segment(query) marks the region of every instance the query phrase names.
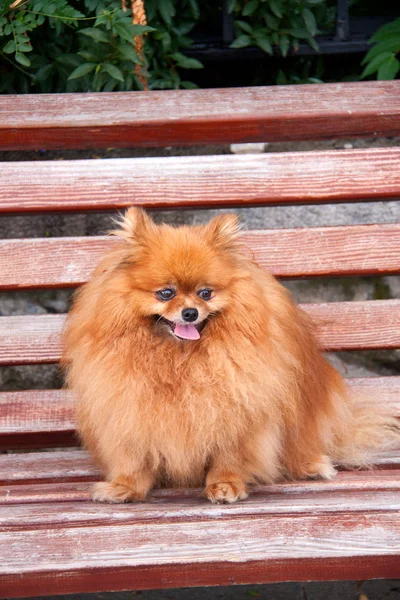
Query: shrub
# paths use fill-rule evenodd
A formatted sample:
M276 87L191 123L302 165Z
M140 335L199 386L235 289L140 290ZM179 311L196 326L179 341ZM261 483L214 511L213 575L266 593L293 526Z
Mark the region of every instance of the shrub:
M192 83L181 80L181 70L203 68L198 60L186 57L182 51L191 46L192 40L187 36L199 18L200 12L197 0L146 0L147 17L152 27L132 24L131 10L122 11L120 0L85 0L78 2L63 0L27 0L9 5L9 0L0 0L0 55L3 60L1 65L0 93L35 92L55 92L133 90L144 88L134 69L137 64L147 73L150 88L166 88L193 87ZM146 34L145 55L140 58L135 50L134 37ZM85 14L76 8L75 3L84 10Z

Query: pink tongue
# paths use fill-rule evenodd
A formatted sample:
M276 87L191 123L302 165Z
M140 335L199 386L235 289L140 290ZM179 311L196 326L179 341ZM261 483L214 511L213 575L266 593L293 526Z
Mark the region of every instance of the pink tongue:
M192 340L196 340L200 338L200 334L194 325L189 324L189 325L176 324L174 330L174 334L178 337L184 339Z

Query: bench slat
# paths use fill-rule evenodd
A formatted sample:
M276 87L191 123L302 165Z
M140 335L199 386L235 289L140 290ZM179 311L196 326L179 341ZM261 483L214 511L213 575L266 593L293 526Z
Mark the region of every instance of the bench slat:
M72 449L63 451L20 453L16 454L0 455L0 482L6 486L11 486L34 484L51 484L98 481L101 477L100 470L96 468L86 451L79 449ZM384 469L400 469L400 452L388 452L376 458L375 465ZM8 495L7 487L5 487L0 493Z
M400 489L400 481L398 468L400 464L399 459L396 465L395 461L392 468L378 468L366 471L341 471L333 480L310 480L283 482L267 486L257 486L252 493L258 497L264 493L268 493L269 497L273 495L285 495L294 496L309 493L315 494L331 492L336 493L344 490L348 493L366 491L371 492L379 490L386 491ZM61 483L57 481L53 483L34 483L28 484L22 483L12 484L6 483L0 487L0 506L5 505L38 504L84 502L91 500L91 484L87 481L71 481ZM197 498L201 493L201 489L177 489L156 489L152 491L151 498L156 501L160 499L181 500L188 498ZM386 457L387 464L390 457Z
M244 232L241 237L242 241L250 250L259 264L277 276L284 278L299 277L392 274L400 272L400 224L372 225L265 230ZM13 239L0 241L0 289L21 289L39 287L71 287L79 285L88 280L94 267L105 253L116 242L115 238L104 236L98 237L56 238L50 239Z
M373 149L310 152L272 153L243 155L192 156L178 157L60 161L8 162L0 163L0 212L9 212L91 210L121 208L133 205L162 209L177 207L208 208L272 204L304 204L396 198L400 197L400 148L377 148Z
M158 146L260 141L304 140L362 136L369 137L399 135L400 128L399 81L381 81L375 82L325 84L321 86L307 85L196 90L163 91L119 93L103 93L0 96L0 149L25 150L32 149Z
M63 501L62 505L58 504L26 504L0 507L0 531L21 531L47 527L56 528L70 528L80 526L90 527L97 526L131 525L141 523L156 523L162 521L175 522L178 528L182 522L201 519L206 526L210 520L246 518L263 518L270 515L286 515L301 516L310 512L310 493L313 497L312 514L325 514L343 512L344 506L346 512L385 512L391 510L400 511L400 485L396 485L395 472L392 476L379 478L382 488L370 490L364 487L354 490L343 485L334 490L325 491L321 488L314 495L312 484L307 491L292 493L278 490L275 485L271 491L268 487L255 490L243 504L211 506L200 497L201 491L186 497L153 497L149 502L116 506L87 502L76 503ZM392 488L388 489L382 486L383 481Z
M64 594L75 592L196 586L219 584L261 583L286 580L363 579L367 572L369 578L398 576L400 551L400 523L397 510L384 509L377 512L348 512L295 516L286 515L257 518L211 519L207 522L195 521L172 522L119 524L107 527L64 527L0 533L0 592L3 597L47 594L50 585L51 591ZM35 556L35 561L27 561L26 556Z
M400 300L383 300L381 301L349 302L314 304L304 304L303 307L317 323L317 332L321 347L328 351L387 348L400 348ZM65 315L36 315L34 316L16 316L0 317L0 365L46 364L58 362L61 356L61 342L60 335L65 322Z
M0 448L39 448L59 446L73 446L79 444L75 435L74 414L74 402L72 393L65 390L33 390L31 391L7 392L0 393ZM396 416L400 417L400 377L349 378L347 381L354 393L364 395L373 404L379 404L386 407Z

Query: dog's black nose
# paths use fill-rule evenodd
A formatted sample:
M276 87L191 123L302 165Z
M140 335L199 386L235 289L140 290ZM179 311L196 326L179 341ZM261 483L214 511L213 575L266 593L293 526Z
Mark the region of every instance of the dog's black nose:
M187 308L182 310L182 319L188 322L192 322L195 321L198 317L198 310L194 308Z

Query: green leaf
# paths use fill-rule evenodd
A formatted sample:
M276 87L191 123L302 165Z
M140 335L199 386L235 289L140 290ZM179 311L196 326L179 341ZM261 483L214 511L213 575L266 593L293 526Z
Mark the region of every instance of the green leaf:
M302 12L302 16L308 31L311 35L311 36L315 36L317 31L317 29L316 20L314 15L309 9L305 8Z
M283 9L281 2L278 0L271 0L269 4L270 7L272 11L278 18L282 18L283 16L282 7Z
M123 39L126 41L132 42L133 38L137 36L143 35L148 32L154 31L154 28L146 26L139 25L137 24L133 25L122 21L118 21L113 28L116 33Z
M77 54L89 62L98 62L98 57L95 55L87 51L83 50L79 51L78 50Z
M293 28L288 30L288 33L293 36L293 37L302 39L306 39L309 37L309 33L304 29L298 28Z
M102 66L102 70L106 72L112 77L116 80L119 81L124 82L124 78L122 73L120 69L114 65L110 63L104 63Z
M165 22L169 25L172 23L172 19L175 15L175 9L171 1L172 0L159 0L158 10L161 16Z
M322 4L320 3L325 2L325 0L306 0L308 5L313 5Z
M399 59L398 61L394 55L381 64L378 70L378 77L377 75L378 80L391 80L395 78L400 69L400 64Z
M31 52L33 49L31 45L27 43L23 43L18 45L18 50L21 52Z
M29 67L31 64L30 60L25 56L25 54L18 52L16 52L15 56L15 60L19 63L24 66Z
M141 64L141 62L134 48L131 46L123 45L125 46L119 46L118 51L119 49L119 54L125 59L129 60L136 64Z
M230 46L232 48L241 48L249 46L252 44L252 40L251 40L250 36L243 34L238 36Z
M289 39L286 35L282 35L279 44L279 46L283 56L286 57L288 51L290 46Z
M48 64L38 69L39 70L35 73L35 77L38 82L44 81L50 77L54 71L54 66L50 64Z
M16 50L16 45L14 41L15 40L9 40L7 44L3 47L3 52L7 54L10 54L15 52Z
M279 28L279 24L278 20L272 15L268 14L265 17L266 24L267 24L269 28L275 31L277 31Z
M396 20L383 26L374 34L370 40L371 42L380 41L385 41L389 37L396 36L400 36L400 19L396 19Z
M378 70L378 68L381 64L381 63L385 61L391 57L395 55L394 54L390 52L382 52L384 53L380 54L371 61L365 68L363 72L360 77L363 78L369 75Z
M248 16L253 14L257 9L259 5L259 0L248 0L250 1L246 2L242 10L242 15L244 16Z
M199 6L196 0L189 0L189 3L190 5L193 18L197 20L200 18L200 11Z
M181 81L181 87L185 89L198 89L198 85L190 81Z
M276 82L277 85L285 85L289 82L288 81L285 74L282 70L280 70L277 77Z
M74 54L62 54L56 58L57 63L59 63L68 67L75 67L79 66L80 62L79 58Z
M317 43L313 37L309 36L307 39L308 44L317 52L319 52L319 47Z
M96 68L96 64L94 63L84 63L79 66L69 75L68 80L71 80L79 78L84 76L91 72Z
M240 20L236 20L235 23L239 28L247 33L251 34L253 30L250 24L244 21Z
M266 36L262 36L261 34L257 34L254 36L257 46L265 52L271 55L273 54L273 51L272 46L269 40Z
M379 43L374 46L374 47L370 49L362 61L362 65L370 61L380 54L386 51L396 54L400 51L400 38L393 38Z
M227 5L227 9L228 13L232 13L234 10L236 2L236 0L228 0Z
M82 34L88 37L89 37L95 41L98 42L108 43L110 40L109 35L103 30L99 28L86 28L78 30L78 33Z
M180 53L175 53L170 55L171 58L176 62L177 66L182 68L189 69L201 69L203 68L203 64L199 61L196 59L190 58Z

